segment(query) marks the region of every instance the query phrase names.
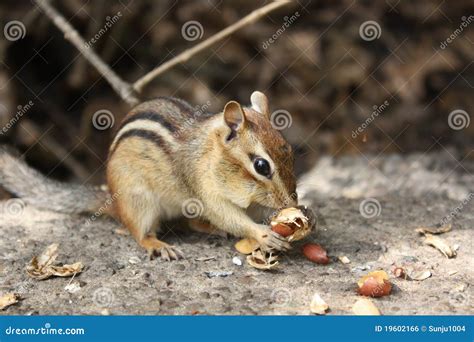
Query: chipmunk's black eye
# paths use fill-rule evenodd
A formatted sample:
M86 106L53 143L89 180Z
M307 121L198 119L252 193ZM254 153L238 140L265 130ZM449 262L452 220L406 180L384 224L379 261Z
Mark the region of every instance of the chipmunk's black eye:
M271 174L271 169L270 165L268 161L262 158L255 158L254 162L253 163L255 171L259 174L264 176L268 178L270 178Z

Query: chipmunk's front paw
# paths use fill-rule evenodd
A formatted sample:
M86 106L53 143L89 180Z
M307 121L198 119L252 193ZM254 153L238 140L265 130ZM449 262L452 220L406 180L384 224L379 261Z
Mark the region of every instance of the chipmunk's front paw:
M161 256L161 259L167 261L176 260L184 258L184 254L177 248L157 239L158 238L152 237L145 237L140 243L147 251L150 258L152 259L156 256Z
M284 237L273 231L269 228L265 226L263 229L259 229L254 238L258 241L260 245L262 250L268 250L272 249L280 251L286 251L292 248L289 243Z

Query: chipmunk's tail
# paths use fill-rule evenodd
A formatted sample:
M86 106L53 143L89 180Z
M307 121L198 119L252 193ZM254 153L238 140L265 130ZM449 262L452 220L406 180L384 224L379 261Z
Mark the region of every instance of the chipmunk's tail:
M101 208L108 199L108 192L95 187L77 184L68 184L53 180L46 177L36 170L30 167L22 160L6 147L0 145L0 185L15 196L19 197L27 204L60 212L69 213L78 213L95 212Z

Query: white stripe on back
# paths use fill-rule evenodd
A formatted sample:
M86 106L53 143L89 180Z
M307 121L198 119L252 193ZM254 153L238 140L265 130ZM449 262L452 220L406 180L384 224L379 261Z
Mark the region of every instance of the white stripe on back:
M145 119L138 119L140 120L133 121L127 124L118 131L111 145L110 149L113 150L118 140L127 132L131 130L146 130L155 133L161 137L169 146L174 151L177 147L176 141L171 132L170 131L157 122Z

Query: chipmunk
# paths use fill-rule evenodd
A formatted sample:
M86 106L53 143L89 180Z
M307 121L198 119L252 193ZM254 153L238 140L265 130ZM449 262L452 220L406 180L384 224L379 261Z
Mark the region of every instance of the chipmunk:
M291 146L271 124L268 99L263 93L256 91L251 94L251 107L244 107L235 101L228 102L221 113L196 115L195 110L186 102L179 99L162 97L140 104L129 112L121 124L111 145L107 165L108 192L89 186L74 186L47 179L4 150L0 150L0 185L30 204L70 213L93 212L102 206L105 200L113 195L113 202L107 214L117 217L128 229L139 245L146 249L151 256L159 254L163 260L179 259L184 255L179 249L158 239L156 235L163 221L185 216L186 205L190 203L197 206L199 218L192 216L190 225L199 230L208 230L218 229L239 237L254 238L265 249L288 250L290 246L286 239L271 230L269 226L255 222L245 210L253 204L276 209L297 204L295 177L293 171L293 155Z

